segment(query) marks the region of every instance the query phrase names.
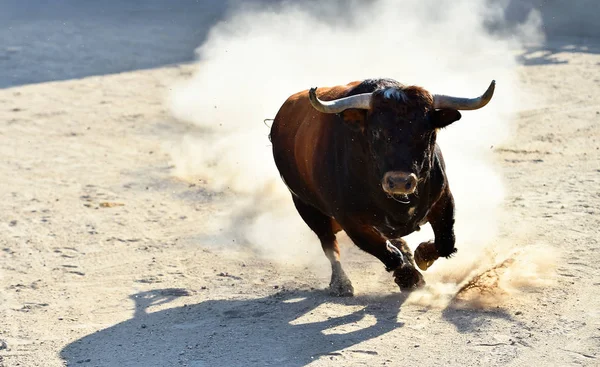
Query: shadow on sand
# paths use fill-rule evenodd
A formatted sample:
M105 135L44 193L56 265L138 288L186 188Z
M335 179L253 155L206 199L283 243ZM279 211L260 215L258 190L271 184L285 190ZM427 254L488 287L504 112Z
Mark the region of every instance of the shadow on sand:
M342 352L376 354L377 352L358 348L348 349L362 342L379 337L405 325L397 321L400 309L408 296L397 294L343 298L330 297L325 291L283 291L263 298L242 300L207 300L203 302L149 313L148 308L168 303L180 297L186 297L190 295L186 289L168 288L138 293L130 296L135 305L134 316L128 320L86 336L66 346L60 353L67 366L163 366L167 365L208 366L246 366L251 365L304 366L322 357L342 357ZM442 318L455 326L459 333L477 333L488 326L495 319L503 319L512 324L522 325L503 309L477 310L451 307L442 311ZM303 322L303 316L311 315L316 308L328 304L343 306L357 306L341 316L320 317L314 322ZM365 318L371 318L366 327L360 328L355 324ZM340 310L338 306L334 314L339 315ZM420 312L428 312L427 307ZM343 327L331 332L335 327Z
M96 365L103 366L157 366L170 365L209 366L283 365L288 366L303 366L322 356L340 356L338 351L387 333L404 325L397 322L397 317L405 296L398 294L383 296L347 298L333 298L322 292L285 291L263 298L247 300L208 300L200 303L149 313L148 307L169 302L179 297L189 296L185 289L160 289L135 294L130 297L135 302L135 312L133 318L85 337L70 344L62 350L61 355L68 366ZM351 306L361 306L360 310L341 316L310 323L292 322L326 302ZM351 324L371 315L376 321L369 326L358 329ZM347 325L350 329L338 334L323 331L341 325Z
M0 34L0 88L52 81L63 80L152 68L178 63L190 62L195 58L194 49L204 42L211 27L223 18L227 9L227 1L191 0L168 1L154 0L106 0L97 2L70 0L31 2L15 0L0 0L0 21L3 25Z
M523 65L530 66L534 65L565 64L569 61L560 58L560 53L577 53L600 54L600 41L590 38L574 38L562 37L564 38L551 40L546 42L546 45L537 47L528 47L522 54L518 55L518 61Z
M241 1L237 0L214 1L210 0L179 0L175 1L155 0L114 0L92 1L66 0L42 1L0 0L0 88L4 88L28 84L73 79L96 75L102 75L190 62L195 59L195 49L205 41L211 28L226 17L231 7ZM244 3L275 3L280 0L244 0Z

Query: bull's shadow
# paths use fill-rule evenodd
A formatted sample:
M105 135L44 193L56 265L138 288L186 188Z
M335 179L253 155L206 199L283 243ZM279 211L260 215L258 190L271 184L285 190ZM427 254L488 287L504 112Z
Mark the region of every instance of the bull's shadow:
M135 294L130 297L135 303L135 313L133 318L85 337L68 345L60 353L68 366L153 366L176 365L207 366L229 366L268 365L303 366L322 356L339 356L338 351L384 334L402 326L397 320L399 309L406 297L400 294L373 297L333 298L322 292L282 292L263 298L248 300L209 300L196 304L149 313L147 307L169 302L175 298L187 295L187 291L180 289L162 289ZM305 315L309 315L315 308L326 303L365 307L342 316L311 322L294 321ZM374 317L376 321L365 328L350 325L369 315ZM327 330L342 325L349 325L342 333L328 333Z

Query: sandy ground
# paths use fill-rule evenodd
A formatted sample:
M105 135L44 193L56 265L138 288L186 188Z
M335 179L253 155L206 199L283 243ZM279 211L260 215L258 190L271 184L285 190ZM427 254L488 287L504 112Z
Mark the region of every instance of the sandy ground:
M531 240L544 242L562 254L553 286L511 297L501 307L481 310L441 309L404 304L406 297L399 293L376 260L349 247L344 258L350 278L379 283L386 292L371 293L358 282L356 298L333 299L324 290L329 279L299 267L274 265L230 244L207 244L202 236L205 221L231 202L227 196L208 192L201 184L193 185L172 178L169 155L160 148L165 141L176 140L194 127L174 122L163 103L165 91L173 80L190 75L190 66L178 66L4 89L0 90L0 174L2 181L0 208L0 366L220 366L387 365L452 366L489 365L529 366L600 365L600 191L600 55L597 47L567 50L551 47L527 54L520 72L524 81L542 95L545 104L520 112L517 132L509 143L493 150L502 163L509 193L505 203L513 215L502 225L509 236L512 225L526 226Z

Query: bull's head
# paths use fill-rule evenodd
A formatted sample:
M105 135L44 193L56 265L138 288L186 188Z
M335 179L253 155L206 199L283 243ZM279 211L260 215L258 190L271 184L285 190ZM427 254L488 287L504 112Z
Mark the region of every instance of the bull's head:
M324 113L341 113L347 110L358 109L367 111L364 120L360 122L360 130L366 139L381 181L383 191L398 201L408 203L408 195L415 193L419 180L427 176L432 164L437 130L446 126L460 119L461 115L457 110L472 110L484 107L492 98L496 82L492 81L486 92L478 98L460 98L436 94L432 95L422 88L413 86L407 87L402 86L385 88L371 93L365 93L330 101L320 101L316 95L316 87L309 90L309 99L315 109Z

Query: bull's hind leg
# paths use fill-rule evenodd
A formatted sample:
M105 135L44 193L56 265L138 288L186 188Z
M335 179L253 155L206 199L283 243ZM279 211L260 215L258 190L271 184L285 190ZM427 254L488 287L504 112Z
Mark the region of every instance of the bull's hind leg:
M350 280L345 273L341 265L340 258L340 253L334 232L335 223L333 219L325 215L315 208L310 205L304 203L295 197L292 198L299 213L302 218L318 237L321 243L324 253L331 262L332 274L330 284L330 291L332 295L341 296L353 296L354 290Z

